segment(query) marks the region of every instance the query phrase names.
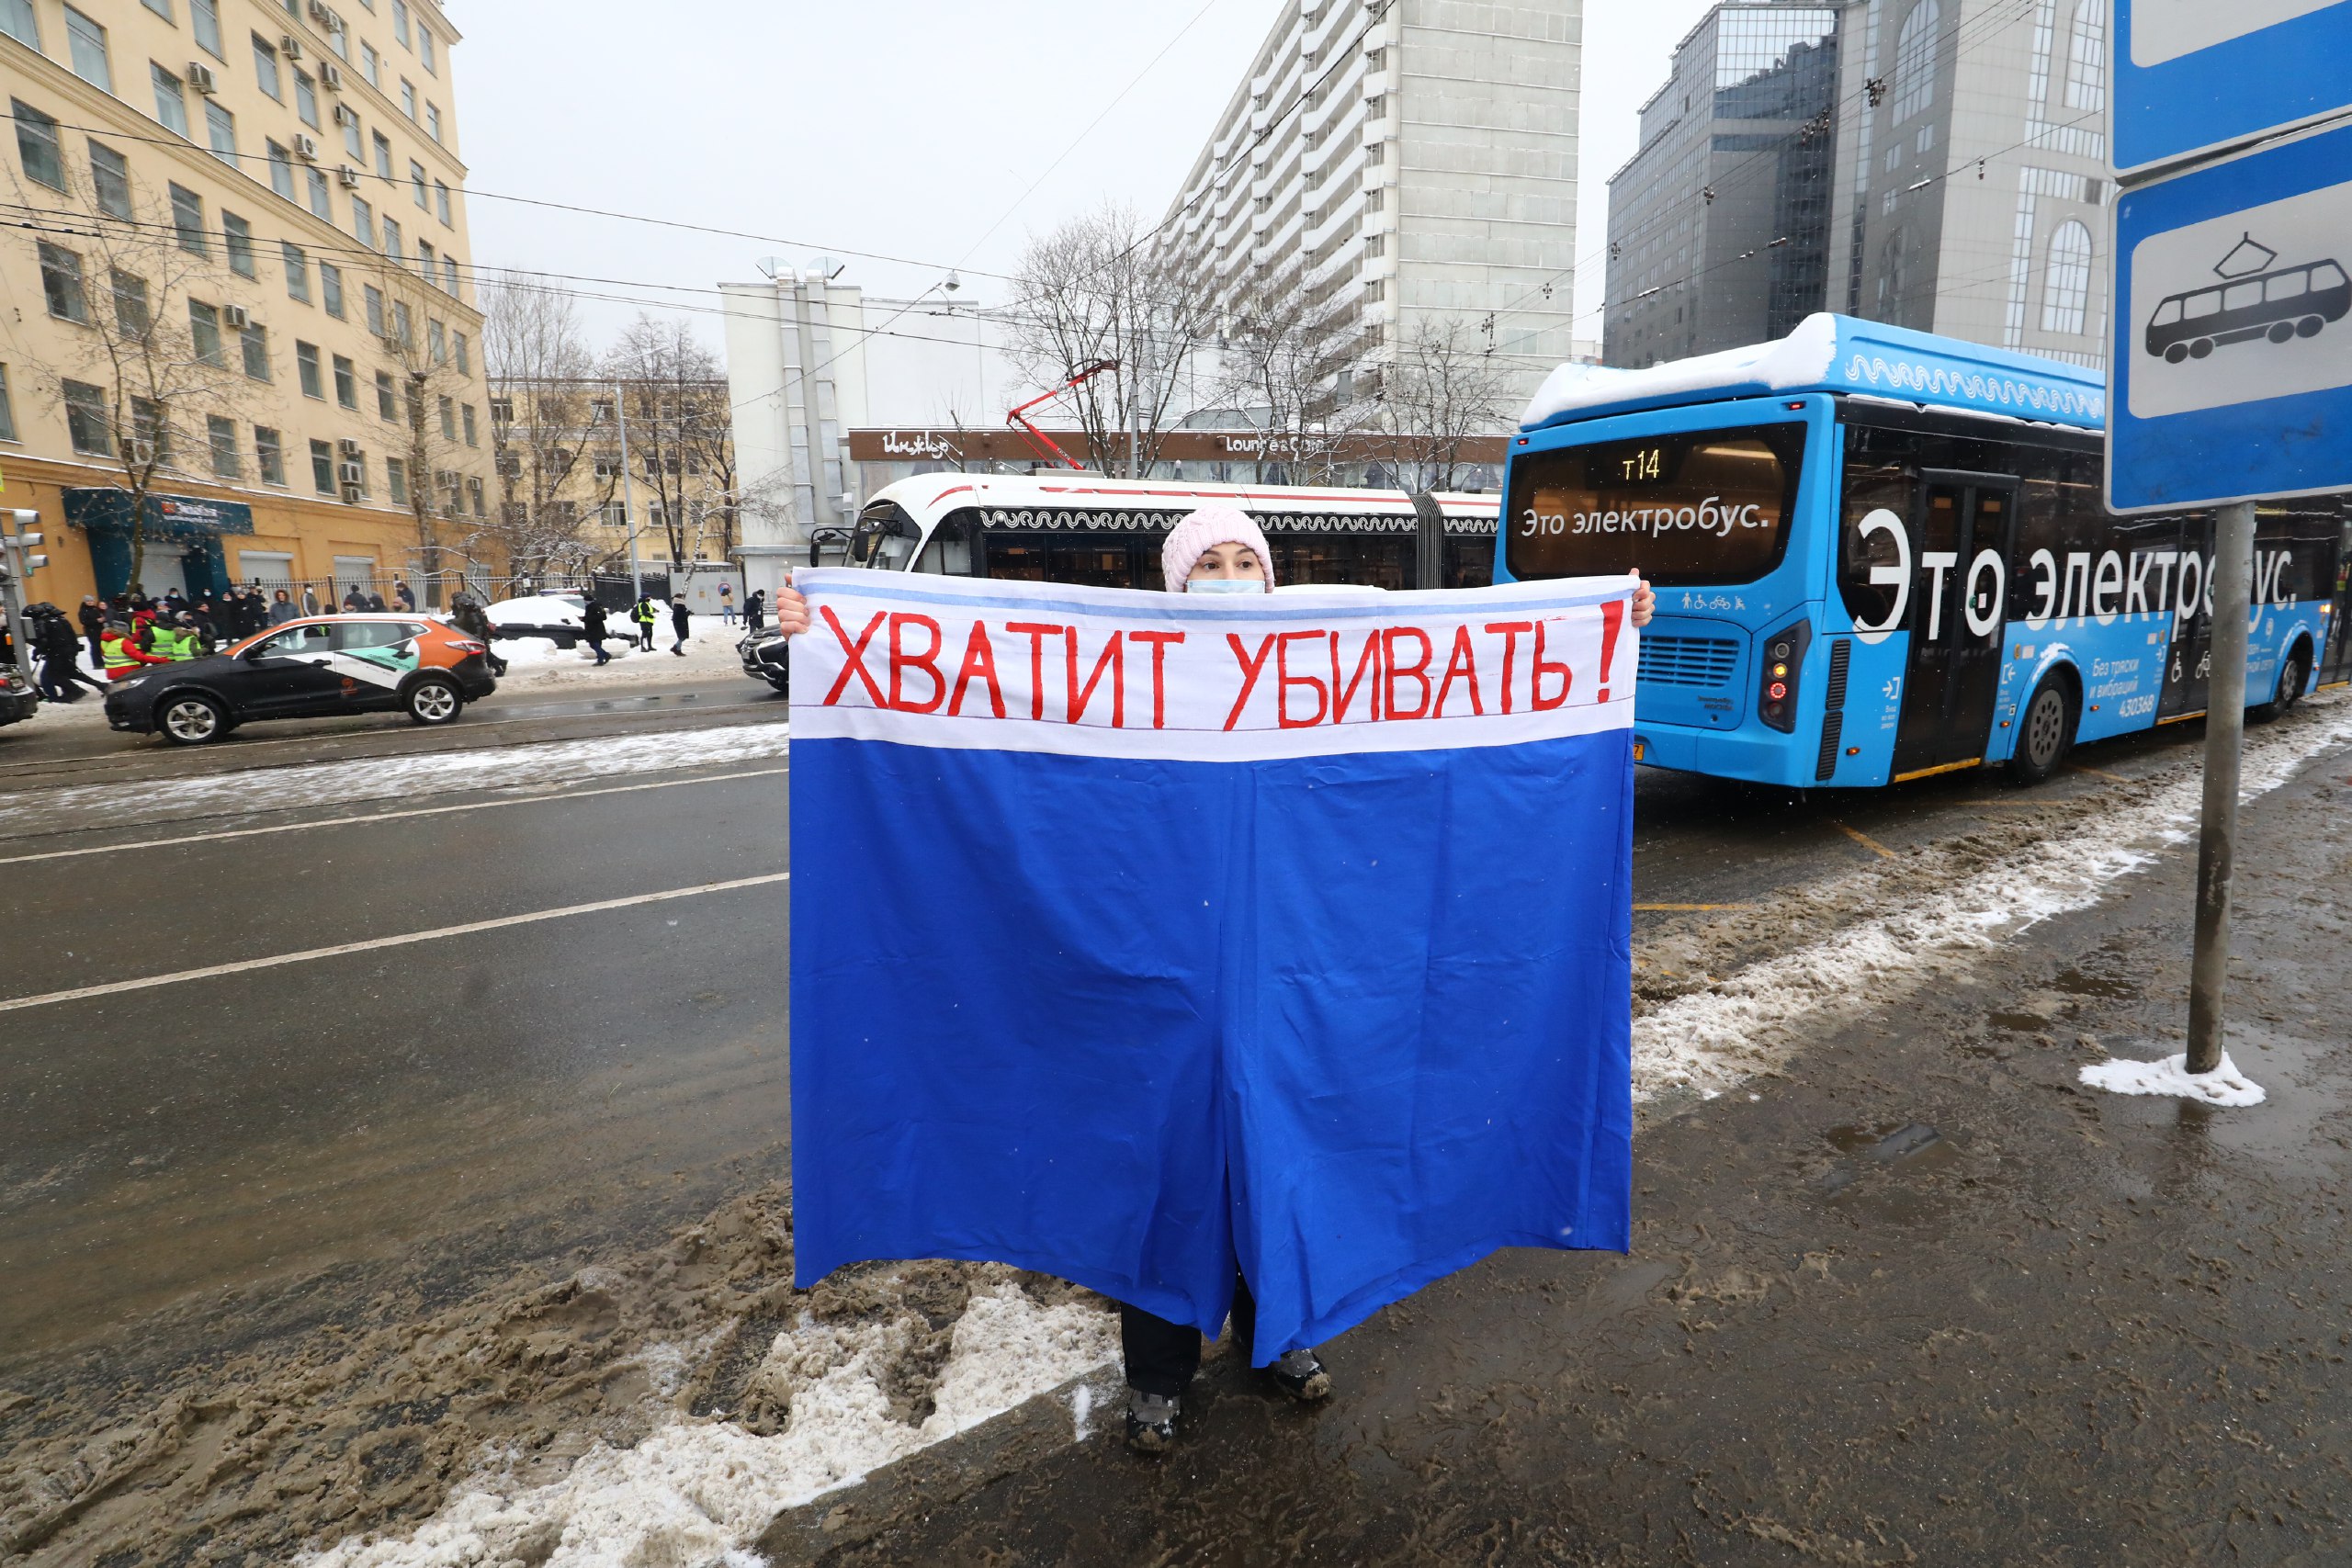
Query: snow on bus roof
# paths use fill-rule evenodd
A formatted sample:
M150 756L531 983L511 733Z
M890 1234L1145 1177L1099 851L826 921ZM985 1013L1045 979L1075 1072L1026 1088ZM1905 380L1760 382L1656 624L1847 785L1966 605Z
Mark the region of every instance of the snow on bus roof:
M2104 427L2105 385L2099 373L2060 362L1854 318L1816 312L1783 339L1632 370L1576 365L1561 365L1542 385L1522 416L1521 430L1530 431L1602 414L1747 396L1819 392L1855 394L2097 431Z

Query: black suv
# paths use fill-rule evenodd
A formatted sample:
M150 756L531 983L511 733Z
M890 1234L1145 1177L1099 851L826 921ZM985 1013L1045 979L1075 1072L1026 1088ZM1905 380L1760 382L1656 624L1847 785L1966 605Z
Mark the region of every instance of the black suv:
M175 745L196 745L214 741L245 721L401 710L418 724L441 725L458 718L465 703L494 693L481 642L442 622L421 616L373 615L314 618L291 622L212 656L142 668L140 674L109 686L105 701L107 722L118 730L161 733Z
M788 696L788 678L787 638L775 633L763 631L747 635L738 642L737 647L744 673L752 678L763 680L776 691Z

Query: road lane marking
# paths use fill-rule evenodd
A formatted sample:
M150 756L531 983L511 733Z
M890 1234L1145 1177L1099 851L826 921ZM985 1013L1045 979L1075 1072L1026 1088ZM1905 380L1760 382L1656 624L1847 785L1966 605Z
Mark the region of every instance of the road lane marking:
M522 798L344 816L310 821L2 857L0 866L135 850L147 850L192 843L260 836L343 825L360 824L518 806L545 804L606 795L649 791L775 775L789 773L788 766L716 776L570 791L554 786Z
M0 999L0 1011L18 1010L369 952L562 919L785 882L791 878L789 871L559 908L194 969L22 998Z
M1831 825L1858 843L1883 858L1892 860L1899 858L1896 853L1865 834L1841 822L1833 821Z
M2072 771L2120 784L2127 784L2135 782L2126 777L2114 773L2078 763L2068 763L2069 767Z
M1636 912L1709 912L1752 909L1755 905L1745 903L1636 903L1632 908Z

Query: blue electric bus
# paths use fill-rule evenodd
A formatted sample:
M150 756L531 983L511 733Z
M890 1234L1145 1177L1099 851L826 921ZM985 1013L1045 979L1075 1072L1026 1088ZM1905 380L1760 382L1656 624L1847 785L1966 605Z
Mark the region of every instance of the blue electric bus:
M2211 513L2122 517L2104 509L2103 380L2086 369L1916 332L1823 314L1778 343L1626 372L1565 367L1547 382L1510 448L1494 577L1497 581L1642 570L1658 592L1658 615L1640 640L1636 756L1652 765L1799 788L1873 786L1997 763L2030 784L2055 772L2074 745L2201 716L2208 689L2213 522ZM2312 687L2352 680L2352 640L2329 635L2346 617L2352 512L2343 496L2263 505L2258 519L2248 692L2257 716L2289 707Z

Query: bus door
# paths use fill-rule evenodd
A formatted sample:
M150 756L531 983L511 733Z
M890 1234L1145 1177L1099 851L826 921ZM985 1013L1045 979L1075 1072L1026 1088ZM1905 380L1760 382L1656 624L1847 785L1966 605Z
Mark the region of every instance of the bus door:
M1977 761L1984 757L1996 706L2007 615L2006 563L2011 557L2018 481L2015 477L1930 469L1923 473L1923 504L1915 509L1910 655L1892 773L1897 778Z
M2330 574L2324 575L2323 581L2334 584L2326 629L2326 646L2321 652L2321 684L2330 685L2352 680L2352 514L2341 521Z
M2169 590L2173 610L2157 721L2201 714L2208 705L2211 629L2210 570L2213 557L2215 520L2210 512L2183 518L2179 557Z

